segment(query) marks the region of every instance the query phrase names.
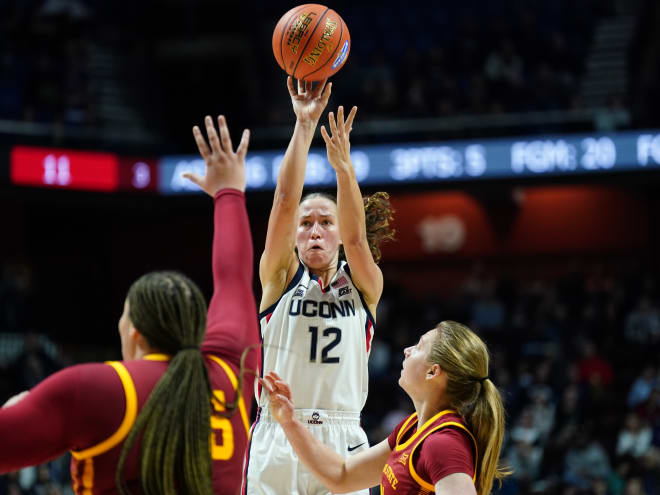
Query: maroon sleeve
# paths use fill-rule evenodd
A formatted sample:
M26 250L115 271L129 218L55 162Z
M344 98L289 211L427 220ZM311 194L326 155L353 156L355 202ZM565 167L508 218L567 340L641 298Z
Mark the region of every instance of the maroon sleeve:
M466 435L456 429L446 427L426 437L421 446L419 457L415 464L417 472L423 479L428 480L434 485L443 478L451 474L460 473L468 474L471 478L474 474L474 462L471 441Z
M400 422L390 434L388 437L388 443L391 451L396 447L396 439L399 432L403 424L409 417L408 415L407 417L400 421Z
M119 398L124 396L122 385L115 371L108 365L95 363L70 367L50 376L30 391L28 395L15 405L0 409L0 436L2 447L0 451L0 473L8 472L27 466L39 464L59 456L68 450L87 447L110 436L120 424L124 413L125 401Z
M256 306L252 289L253 275L253 248L250 228L245 203L244 193L234 189L223 189L215 195L214 230L212 264L214 287L214 292L209 306L206 337L202 347L203 351L225 356L237 364L244 348L259 342Z

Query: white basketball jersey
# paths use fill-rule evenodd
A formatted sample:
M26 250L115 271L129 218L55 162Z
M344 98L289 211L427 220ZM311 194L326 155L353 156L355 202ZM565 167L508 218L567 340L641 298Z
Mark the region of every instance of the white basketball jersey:
M296 408L360 412L366 401L368 390L368 360L374 328L374 321L360 293L353 283L347 262L342 261L328 287L323 287L320 279L311 273L302 262L294 277L278 301L259 315L263 345L261 374L276 371L290 386ZM267 395L262 391L259 400L260 407L268 407Z

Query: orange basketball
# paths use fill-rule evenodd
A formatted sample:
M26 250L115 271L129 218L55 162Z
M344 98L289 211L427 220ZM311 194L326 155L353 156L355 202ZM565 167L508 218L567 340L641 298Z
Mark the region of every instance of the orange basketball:
M294 78L309 81L316 81L328 78L337 72L345 63L350 50L350 37L347 26L341 17L333 10L318 4L304 4L296 7L288 11L279 21L274 30L272 41L274 55L281 68Z

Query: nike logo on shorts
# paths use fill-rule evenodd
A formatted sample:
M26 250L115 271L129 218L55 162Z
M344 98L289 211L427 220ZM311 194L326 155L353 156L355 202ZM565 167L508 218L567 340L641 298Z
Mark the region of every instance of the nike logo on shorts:
M348 451L350 452L362 446L365 442L362 443L357 445L353 447L349 446L348 447Z

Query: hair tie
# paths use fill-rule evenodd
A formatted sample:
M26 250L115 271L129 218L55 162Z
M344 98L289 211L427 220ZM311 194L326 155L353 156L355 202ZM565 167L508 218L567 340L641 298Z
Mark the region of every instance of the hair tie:
M489 377L488 375L487 376L480 378L478 378L475 380L483 384L484 381L490 378Z

